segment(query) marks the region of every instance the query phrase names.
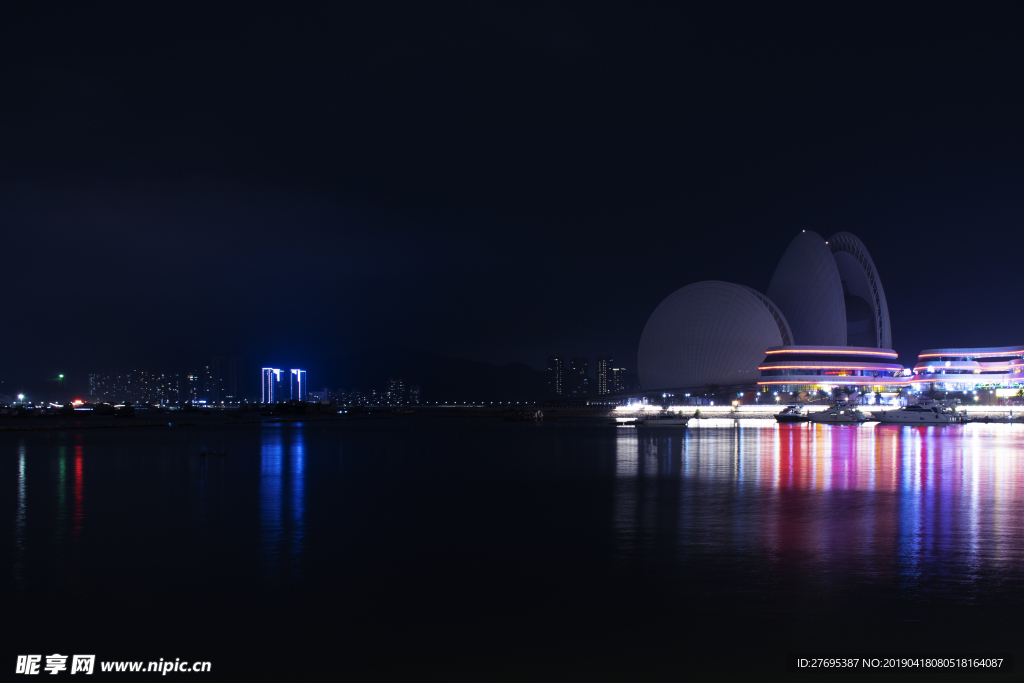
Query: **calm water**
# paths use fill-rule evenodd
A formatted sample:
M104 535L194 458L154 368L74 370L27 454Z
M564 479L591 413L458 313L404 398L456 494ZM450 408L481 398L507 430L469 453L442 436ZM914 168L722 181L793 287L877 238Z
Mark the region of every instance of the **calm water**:
M536 424L416 416L405 419L276 425L0 434L0 499L4 602L12 631L7 654L96 651L100 659L207 658L222 675L268 671L386 679L397 673L449 678L657 678L676 680L695 663L710 677L783 672L782 657L788 650L1019 650L1024 584L1024 428L1016 425L960 425L940 428L788 426L756 421L690 430L618 428L584 421ZM202 449L227 450L227 457L197 457Z

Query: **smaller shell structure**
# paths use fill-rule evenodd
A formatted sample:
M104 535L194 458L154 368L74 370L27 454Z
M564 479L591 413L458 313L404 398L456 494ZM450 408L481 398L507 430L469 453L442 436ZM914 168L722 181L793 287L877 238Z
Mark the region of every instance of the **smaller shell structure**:
M821 236L808 230L800 233L793 239L776 268L767 291L768 297L777 304L789 323L795 338L793 344L843 346L847 345L847 323L842 280L829 246Z

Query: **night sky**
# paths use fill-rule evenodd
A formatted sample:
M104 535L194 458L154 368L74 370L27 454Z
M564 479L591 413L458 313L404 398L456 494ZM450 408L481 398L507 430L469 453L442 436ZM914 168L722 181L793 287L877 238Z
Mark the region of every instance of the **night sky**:
M782 251L801 229L855 232L872 252L888 298L895 346L908 366L923 347L1024 344L1020 273L1024 175L1023 8L860 10L731 6L715 14L633 3L473 3L448 5L366 2L335 6L245 5L215 11L207 4L5 7L0 18L0 268L4 283L0 373L6 387L27 386L61 371L76 379L98 369L183 367L219 355L241 355L250 366L306 367L375 346L396 344L491 363L524 362L541 369L547 355L611 355L633 370L646 318L667 294L694 281L720 278L765 290Z

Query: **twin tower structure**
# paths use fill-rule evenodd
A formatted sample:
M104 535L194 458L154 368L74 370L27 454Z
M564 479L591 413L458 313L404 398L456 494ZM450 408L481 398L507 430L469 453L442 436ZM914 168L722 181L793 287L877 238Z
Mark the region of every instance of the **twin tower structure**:
M270 404L292 400L305 400L307 396L307 389L306 370L300 369L291 369L289 377L282 377L282 369L264 367L261 371L261 403Z
M742 285L719 281L705 281L687 285L668 296L652 313L641 336L638 357L639 378L645 390L762 385L891 385L903 370L893 350L888 308L885 294L873 261L864 244L853 234L840 232L826 239L814 232L804 230L792 241L776 268L766 294Z

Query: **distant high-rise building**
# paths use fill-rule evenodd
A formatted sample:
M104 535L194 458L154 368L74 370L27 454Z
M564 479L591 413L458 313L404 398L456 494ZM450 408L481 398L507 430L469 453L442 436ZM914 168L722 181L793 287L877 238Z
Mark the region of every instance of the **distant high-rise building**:
M290 374L290 396L291 400L305 400L307 391L306 380L306 371L301 369L291 369Z
M416 405L420 404L420 397L421 391L419 385L413 385L409 391L409 398L408 403L411 404Z
M390 379L388 388L385 394L385 400L388 405L401 405L405 403L405 394L404 381L401 379Z
M325 386L321 391L309 391L307 394L308 399L313 400L326 401L331 402L339 399L338 392Z
M559 396L563 394L564 388L564 363L563 359L551 356L547 360L547 378L549 391Z
M184 385L184 401L189 403L196 404L201 400L206 400L202 398L203 389L201 372L196 371L185 372Z
M213 360L210 370L210 395L208 399L214 403L240 403L240 396L238 382L238 371L240 363L240 359L236 357L228 357L216 356Z
M638 372L624 372L625 382L624 380L625 390L632 392L642 390Z
M180 376L176 373L172 374L154 373L154 378L156 393L153 401L161 405L178 405L180 401Z
M278 399L281 381L281 370L273 368L263 368L261 380L261 403L268 404L276 403Z
M204 365L201 372L200 379L200 385L199 400L208 404L220 403L220 394L219 385L214 374L212 365Z
M93 373L89 375L89 395L92 402L96 403L109 401L112 393L111 378L109 373Z
M184 399L179 374L155 372L144 370L133 370L111 373L90 373L89 378L89 399L94 402L109 402L139 405L179 405Z
M609 370L614 366L614 360L610 358L596 358L596 365L597 395L611 394L612 390L609 381Z
M570 359L570 370L568 374L569 382L569 393L575 396L585 396L589 394L589 366L587 357L574 357Z
M608 372L608 389L609 393L617 393L627 391L627 372L625 368L621 368L609 367Z

